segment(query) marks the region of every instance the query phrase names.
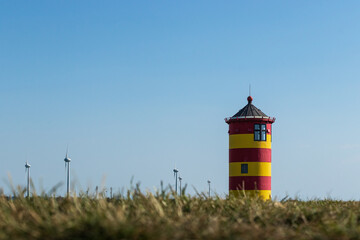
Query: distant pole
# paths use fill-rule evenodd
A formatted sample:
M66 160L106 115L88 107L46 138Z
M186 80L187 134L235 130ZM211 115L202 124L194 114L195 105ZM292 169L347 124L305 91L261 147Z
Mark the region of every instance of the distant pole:
M69 197L70 193L70 162L68 162L67 173L67 194Z
M210 199L211 196L211 190L210 186L211 182L210 180L206 181L208 182L209 188L208 193Z
M180 195L181 197L182 193L182 177L179 176L178 180L179 179Z
M27 172L27 197L31 196L30 195L30 167Z
M25 166L26 169L25 169L27 172L27 182L26 195L28 199L30 196L30 169L31 165L30 165L27 160Z
M96 189L96 198L98 198L98 187L97 185L95 191Z
M177 177L178 169L174 168L173 170L175 179L175 191L177 195L177 179L178 181Z
M70 189L71 191L70 186L70 164L71 160L68 156L68 150L67 148L65 159L64 158L65 164L65 169L67 166L67 178L66 176L67 180L66 178L67 182L67 196L70 196Z
M110 198L112 199L113 198L112 187L110 187Z

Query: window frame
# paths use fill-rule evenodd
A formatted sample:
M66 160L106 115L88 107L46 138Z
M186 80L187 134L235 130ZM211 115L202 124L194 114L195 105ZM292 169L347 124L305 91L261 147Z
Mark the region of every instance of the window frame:
M254 141L267 141L267 128L266 124L265 124L258 123L254 124ZM263 140L262 138L264 132L265 139ZM265 130L262 130L262 127L265 126ZM258 133L259 139L256 138L256 137ZM258 125L258 130L256 129L257 127Z
M248 164L246 163L242 163L241 166L241 174L248 174Z

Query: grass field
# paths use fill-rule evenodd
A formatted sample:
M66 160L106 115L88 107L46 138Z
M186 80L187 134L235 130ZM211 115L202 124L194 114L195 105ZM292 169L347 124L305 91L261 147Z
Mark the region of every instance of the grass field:
M83 196L66 198L59 198L43 196L34 196L29 199L18 197L11 199L0 197L0 239L360 239L360 203L353 201L334 201L330 200L308 201L287 200L283 201L263 201L259 199L246 197L225 199L218 197L208 198L204 193L196 196L176 196L167 190L153 194L149 193L142 193L137 187L120 196L116 196L112 199Z

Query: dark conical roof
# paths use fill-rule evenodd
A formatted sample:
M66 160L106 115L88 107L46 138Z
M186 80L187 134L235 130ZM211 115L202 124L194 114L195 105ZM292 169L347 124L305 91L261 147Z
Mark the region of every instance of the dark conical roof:
M269 117L259 109L252 104L252 102L253 98L250 96L246 99L248 100L248 104L236 113L233 117L239 117L254 116Z

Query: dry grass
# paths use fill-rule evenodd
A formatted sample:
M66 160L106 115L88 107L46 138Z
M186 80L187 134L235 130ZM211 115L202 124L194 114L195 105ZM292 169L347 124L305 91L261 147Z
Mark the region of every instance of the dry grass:
M360 239L360 203L353 201L334 201L330 200L308 201L287 200L282 202L268 201L252 198L232 198L224 199L217 197L209 199L204 195L192 196L174 196L172 192L142 193L136 188L128 191L124 196L118 196L112 199L101 198L97 199L85 196L66 198L58 198L43 196L35 196L28 199L19 196L13 199L0 196L0 239L246 239Z

